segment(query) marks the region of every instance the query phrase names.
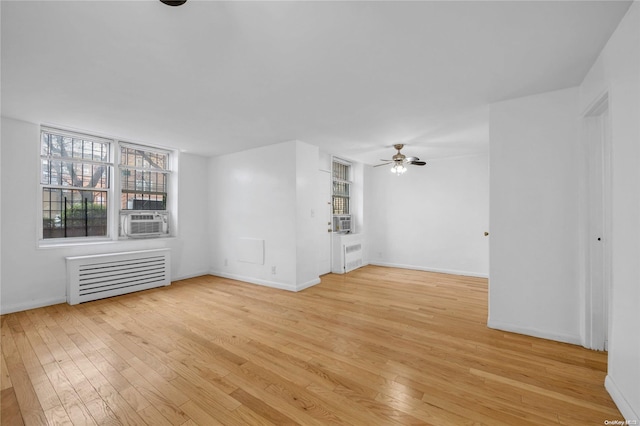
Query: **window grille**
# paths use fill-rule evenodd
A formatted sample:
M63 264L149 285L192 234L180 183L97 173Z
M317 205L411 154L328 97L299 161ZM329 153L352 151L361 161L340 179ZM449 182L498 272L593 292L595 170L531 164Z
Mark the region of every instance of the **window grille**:
M333 215L346 215L350 214L350 194L351 180L350 182L351 165L343 162L334 160L332 168L333 170L333 200L332 204L333 210Z
M169 153L151 148L138 145L122 144L120 148L120 187L121 191L120 210L143 210L166 211L167 205L169 166Z
M334 217L333 224L333 232L344 232L351 231L350 225L351 223L350 206L351 186L351 164L335 159L332 164L332 179L333 183L332 200L332 212Z
M108 235L108 197L112 164L110 160L111 141L96 137L46 128L41 129L41 147L40 154L41 160L40 181L42 189L42 239L77 237L103 237Z
M167 235L168 201L170 166L170 151L139 145L42 126L40 139L40 162L41 210L42 224L41 239L54 243L53 239L81 237L117 237L117 230L111 228L118 222L115 217L120 213L120 221L127 212L145 210L159 213L158 217L165 218L162 235ZM118 154L118 174L114 173L113 154Z

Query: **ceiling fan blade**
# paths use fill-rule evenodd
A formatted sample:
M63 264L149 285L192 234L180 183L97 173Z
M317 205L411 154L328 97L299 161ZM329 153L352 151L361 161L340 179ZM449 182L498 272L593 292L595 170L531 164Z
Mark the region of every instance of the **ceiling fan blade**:
M414 165L422 166L426 165L426 162L422 161L411 161L413 162L409 162L409 164Z
M393 159L380 159L380 161L389 162L394 161Z
M381 164L375 165L372 167L378 167L387 165L393 163L393 161L388 161L388 162ZM386 161L388 160L384 160L382 161Z
M417 157L406 157L405 160L406 162L413 163L415 161L419 161L419 158Z

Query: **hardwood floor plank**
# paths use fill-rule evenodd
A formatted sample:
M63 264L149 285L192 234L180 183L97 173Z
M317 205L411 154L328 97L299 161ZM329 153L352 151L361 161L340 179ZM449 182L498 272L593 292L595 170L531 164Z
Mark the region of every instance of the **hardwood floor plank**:
M243 405L242 405L235 409L234 412L240 422L239 424L246 425L275 426L286 424L284 423L274 423L270 421L256 412L250 409Z
M302 409L284 402L281 398L266 389L254 386L251 378L246 378L229 373L229 380L254 398L263 402L275 409L283 415L289 418L296 423L302 425L321 425L325 423L318 420Z
M239 402L245 407L276 425L296 425L297 423L285 415L281 413L261 400L239 388L232 392L231 396Z
M0 391L5 389L12 388L12 385L5 359L4 354L0 353Z
M0 391L0 425L5 426L20 426L24 424L18 401L14 390L11 386Z
M604 388L608 355L571 345L495 330L487 328L487 279L370 266L342 275L326 274L319 285L294 293L207 275L174 283L170 286L74 306L63 304L0 316L2 355L0 359L0 390L2 398L2 424L195 425L316 425L335 424L358 425L528 425L573 424L600 425L605 421L622 417Z
M95 421L99 425L119 425L121 424L119 420L115 414L108 405L107 402L101 399L95 399L86 404L87 409L91 414Z
M89 402L100 398L99 394L85 375L78 367L74 361L69 360L59 363L52 363L47 365L52 367L55 365L59 368L69 382L73 390L83 403L85 404Z
M21 332L19 333L14 333L13 336L16 348L24 364L25 369L29 377L32 386L39 400L41 408L46 411L59 405L60 402L36 354L25 333Z
M29 341L29 342L34 353L37 357L40 364L46 364L55 360L55 359L46 343L42 338L38 332L42 324L35 324L31 321L30 316L27 312L20 312L15 315L17 315L25 332L25 335Z
M119 393L136 412L140 412L151 405L149 401L144 398L141 393L132 386L130 386L119 392Z
M173 425L178 425L188 421L188 416L180 409L178 405L164 396L161 391L148 381L132 367L121 372L143 397L153 406ZM185 399L181 398L184 404Z
M43 367L52 384L61 403L71 421L75 424L91 425L96 423L95 422L81 399L76 392L74 386L68 379L60 365L56 361L43 366Z
M314 388L314 385L310 385L309 389L318 394L323 395L326 399L330 399L335 404L345 405L357 407L362 410L365 410L375 415L383 424L413 425L422 423L422 421L411 415L396 409L375 399L378 394L371 396L340 385L331 393L324 389L320 389Z
M495 374L489 372L471 369L472 374L507 385L518 388L549 398L549 399L562 402L565 408L573 408L573 406L578 407L583 410L591 410L605 415L609 414L613 411L610 407L606 407L565 394L547 389Z
M234 410L242 404L225 393L220 392L213 386L200 387L199 385L194 386L180 377L174 380L176 386L187 394L190 398L190 402L195 401L197 406L204 411L207 415L212 417L224 424L240 424L240 420ZM224 395L219 399L220 395Z
M150 405L138 411L138 413L143 419L147 425L167 426L171 426L172 424L162 413L152 405ZM190 421L186 421L182 423L182 425L186 425Z
M46 424L46 418L38 397L19 352L13 337L13 329L18 333L22 333L22 328L17 325L17 321L12 321L8 320L3 323L3 328L7 327L6 333L3 333L2 346L2 351L4 355L11 380L16 399L20 408L22 419L25 425L38 424Z
M207 412L192 401L186 401L180 408L189 416L192 421L199 425L210 425L214 426L219 425L225 425L225 423L221 423L214 417L210 416Z
M207 382L203 380L195 383L182 377L178 377L171 382L177 390L183 393L183 395L189 399L197 399L201 398L205 400L214 401L215 405L229 411L236 409L240 404L237 400L217 387L215 384Z
M118 392L112 392L102 398L109 406L122 425L133 425L131 426L139 425L144 426L146 423Z
M73 426L73 423L67 414L66 410L62 406L58 405L47 410L45 410L45 415L47 419L47 425L60 425Z

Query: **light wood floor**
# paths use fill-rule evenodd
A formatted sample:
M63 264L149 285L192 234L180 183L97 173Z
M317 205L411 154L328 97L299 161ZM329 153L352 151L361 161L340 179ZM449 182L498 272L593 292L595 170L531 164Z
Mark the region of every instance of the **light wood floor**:
M320 284L297 294L209 276L176 282L172 286L71 307L65 304L2 316L2 380L1 385L2 425L76 424L172 425L270 425L379 425L412 424L452 425L477 424L495 425L604 424L605 420L623 419L603 387L607 355L570 345L487 329L487 281L481 279L369 266L345 275L326 275Z

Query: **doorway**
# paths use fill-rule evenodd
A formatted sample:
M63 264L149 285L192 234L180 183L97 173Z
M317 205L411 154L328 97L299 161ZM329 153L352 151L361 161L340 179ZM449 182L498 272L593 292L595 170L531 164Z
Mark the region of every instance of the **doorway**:
M608 346L610 310L609 306L611 286L611 145L609 118L608 97L605 93L590 109L583 118L587 158L587 199L585 309L585 347L598 350L607 350Z

